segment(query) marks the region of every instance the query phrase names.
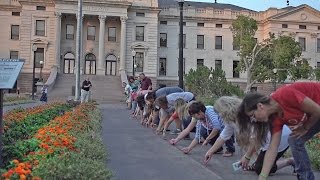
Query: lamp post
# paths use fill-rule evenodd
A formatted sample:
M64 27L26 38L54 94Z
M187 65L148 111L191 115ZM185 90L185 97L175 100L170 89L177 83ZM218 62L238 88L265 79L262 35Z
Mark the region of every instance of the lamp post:
M184 89L183 78L183 10L184 0L178 0L178 2L180 9L180 22L179 26L180 30L179 39L179 56L178 67L179 85L180 88Z
M133 76L134 78L135 74L135 67L136 69L135 65L135 61L136 51L133 49L131 53L133 59L132 64L132 66L133 70L132 68Z
M32 47L32 51L34 52L33 63L33 67L32 82L32 100L35 100L34 93L35 79L35 66L36 58L35 54L36 56L35 52L37 51L37 46L34 44Z
M44 63L45 62L41 60L40 63L40 76L39 81L42 82L43 82L42 75L42 71Z
M274 91L276 91L277 87L276 89L276 85L277 81L276 83L277 80L276 79L277 75L276 77L277 73L277 69L273 69L274 79Z

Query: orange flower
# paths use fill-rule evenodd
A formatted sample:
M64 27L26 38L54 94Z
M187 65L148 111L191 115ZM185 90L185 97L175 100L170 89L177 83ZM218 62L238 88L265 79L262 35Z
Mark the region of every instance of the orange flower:
M26 180L26 176L22 174L20 176L20 180Z
M14 159L12 162L16 164L20 163L19 162L18 160Z

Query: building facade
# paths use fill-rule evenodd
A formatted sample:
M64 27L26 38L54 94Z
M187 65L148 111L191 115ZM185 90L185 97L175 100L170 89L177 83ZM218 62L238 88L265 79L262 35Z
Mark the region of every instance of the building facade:
M83 0L82 32L81 41L81 73L91 75L116 76L123 70L129 75L137 75L141 72L152 78L155 84L160 83L170 85L176 85L178 80L178 48L179 26L179 8L177 2L173 0ZM184 69L186 73L192 68L202 65L215 68L222 68L226 73L226 78L233 82L245 82L245 74L234 71L238 64L237 48L233 46L233 40L230 28L232 21L240 14L250 16L258 21L258 29L256 36L258 42L268 37L269 32L279 35L289 35L295 38L301 45L303 49L303 58L307 59L312 67L320 67L320 12L306 5L295 7L289 7L281 9L271 8L265 11L258 12L230 4L189 2L184 2L184 43ZM71 74L75 72L77 13L77 0L2 0L0 6L0 20L1 24L0 35L2 42L0 46L0 58L16 58L25 59L25 63L16 85L22 91L30 92L33 67L36 71L36 77L46 79L54 67L58 69L58 73Z

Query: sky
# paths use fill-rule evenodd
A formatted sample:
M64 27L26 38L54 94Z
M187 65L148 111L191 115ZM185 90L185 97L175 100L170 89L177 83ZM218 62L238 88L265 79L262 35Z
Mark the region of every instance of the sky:
M257 11L263 11L269 8L269 7L273 7L280 8L287 7L287 0L217 0L217 3L233 4L238 6L250 9ZM291 6L298 6L302 4L307 4L312 7L320 11L320 0L289 0L290 7ZM214 3L214 0L186 0L189 1L206 2L210 2Z

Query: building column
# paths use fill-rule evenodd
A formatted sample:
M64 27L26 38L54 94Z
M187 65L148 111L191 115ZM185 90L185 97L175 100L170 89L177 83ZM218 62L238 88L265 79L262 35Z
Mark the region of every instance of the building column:
M119 71L125 71L126 67L125 69L126 51L126 22L128 18L129 17L123 16L121 18L120 16L121 24L121 37L120 58L120 66Z
M99 55L97 65L97 74L100 75L104 75L105 73L105 68L103 67L104 63L105 49L104 43L105 37L105 24L106 16L104 15L99 15L100 26L99 37Z
M57 71L60 72L61 68L60 66L61 62L60 50L61 38L61 13L59 12L55 12L56 22L56 38L55 36L56 40L56 46L55 44L56 52L55 59L56 57L55 66L57 67Z

